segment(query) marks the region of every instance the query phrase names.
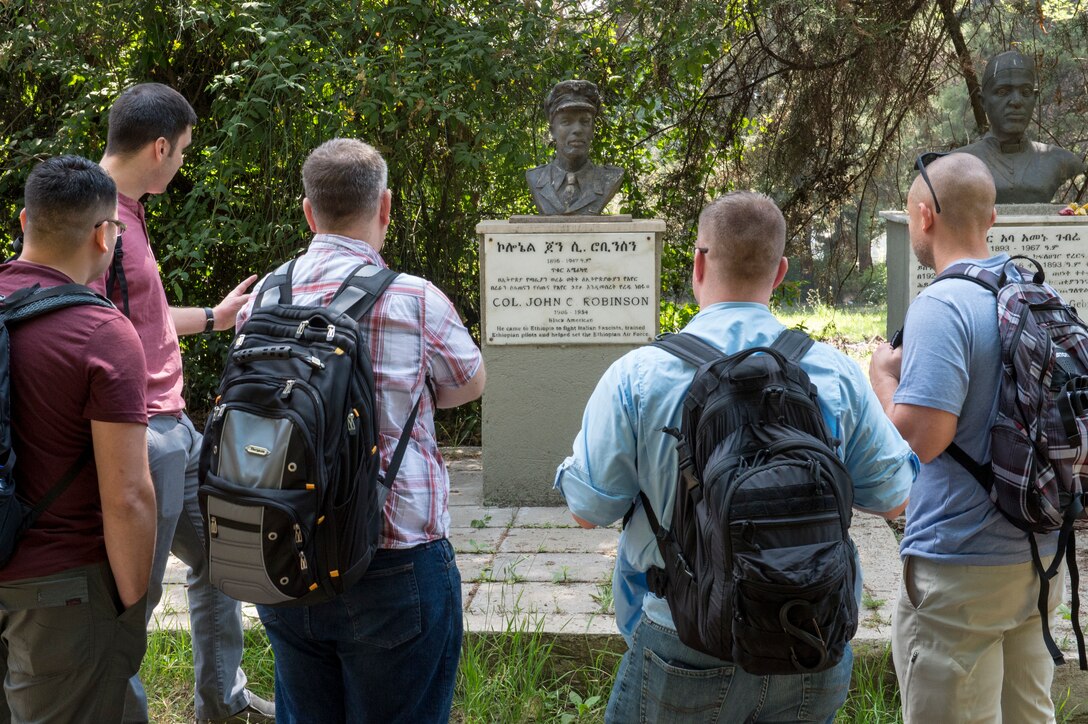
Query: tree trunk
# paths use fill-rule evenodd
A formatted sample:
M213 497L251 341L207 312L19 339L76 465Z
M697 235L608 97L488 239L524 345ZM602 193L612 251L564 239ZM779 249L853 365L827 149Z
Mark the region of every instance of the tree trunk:
M953 0L937 0L937 4L941 10L944 21L944 25L953 43L959 61L961 72L966 83L974 117L979 135L984 133L990 128L983 108L981 94L981 87L974 69L971 57L963 36L959 19L956 15L953 6Z

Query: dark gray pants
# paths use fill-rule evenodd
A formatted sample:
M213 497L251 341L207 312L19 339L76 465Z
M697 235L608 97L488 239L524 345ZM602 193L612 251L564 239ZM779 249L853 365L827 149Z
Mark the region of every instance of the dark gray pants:
M9 712L0 711L0 722L68 722L109 723L122 721L128 680L138 670L146 648L145 597L122 613L112 574L105 562L43 577L0 584L0 669L4 674L4 690Z

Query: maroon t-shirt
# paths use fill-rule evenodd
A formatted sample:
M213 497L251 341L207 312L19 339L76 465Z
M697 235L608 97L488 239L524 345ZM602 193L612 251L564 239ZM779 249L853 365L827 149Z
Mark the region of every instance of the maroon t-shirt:
M90 421L147 424L145 361L141 344L130 322L116 309L79 305L16 324L9 329L13 433L18 495L30 503L37 502L92 444ZM37 577L106 560L97 472L92 458L68 488L24 535L13 558L0 572L0 581ZM8 295L18 289L38 283L44 288L73 282L64 274L51 268L24 261L0 265L0 294Z

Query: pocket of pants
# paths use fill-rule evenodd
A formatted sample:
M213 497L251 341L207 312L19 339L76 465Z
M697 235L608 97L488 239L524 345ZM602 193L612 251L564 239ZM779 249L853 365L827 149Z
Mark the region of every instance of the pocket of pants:
M640 700L640 721L655 724L674 722L686 722L713 718L718 712L728 693L735 667L730 666L701 669L689 667L681 663L664 661L652 651L646 649Z
M925 601L927 592L919 583L915 575L914 556L906 556L903 558L902 571L902 583L905 600L910 606L916 610L920 608Z
M128 678L138 672L146 650L146 622L147 594L146 593L139 600L115 618L115 637L111 643L114 650L115 672L122 678Z
M401 566L368 572L361 581L341 595L351 623L355 641L381 648L391 649L419 635L422 629L419 591L413 563Z
M52 676L87 667L90 663L90 655L94 642L91 606L85 597L74 605L61 605L18 612L12 615L19 622L14 631L10 627L7 640L9 650L8 665L12 673L36 677Z

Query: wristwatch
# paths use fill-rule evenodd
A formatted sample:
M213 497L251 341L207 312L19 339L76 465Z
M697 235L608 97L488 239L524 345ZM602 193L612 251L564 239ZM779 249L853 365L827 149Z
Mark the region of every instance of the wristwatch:
M204 307L204 312L206 316L206 323L202 333L208 334L213 332L215 323L213 308Z

